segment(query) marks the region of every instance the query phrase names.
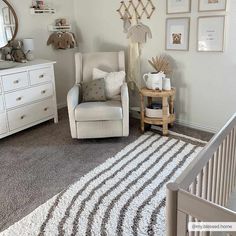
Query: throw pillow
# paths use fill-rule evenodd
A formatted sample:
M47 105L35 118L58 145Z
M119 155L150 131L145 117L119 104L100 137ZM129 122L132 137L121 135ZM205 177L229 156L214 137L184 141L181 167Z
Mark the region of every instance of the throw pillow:
M105 84L106 98L109 99L113 100L117 100L120 96L119 96L121 92L121 87L125 81L125 77L126 75L124 71L117 72L113 72L109 73L96 68L94 68L93 71L93 80L98 80L96 79L104 78L105 80Z
M83 103L84 102L89 102L102 101L106 101L105 86L105 81L102 77L101 79L95 80L94 80L87 82L82 83Z

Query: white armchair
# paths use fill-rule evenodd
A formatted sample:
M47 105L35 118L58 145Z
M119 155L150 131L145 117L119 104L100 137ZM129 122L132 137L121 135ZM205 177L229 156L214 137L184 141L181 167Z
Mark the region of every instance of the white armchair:
M69 92L67 98L68 108L70 127L72 138L82 139L93 138L120 137L129 135L129 101L128 88L125 82L121 88L121 101L113 100L109 100L105 102L90 102L82 103L82 93L80 84L84 81L88 81L92 79L93 68L97 68L109 72L120 71L125 70L125 65L124 52L105 52L101 53L96 53L84 54L78 53L75 55L76 73L76 82L73 88Z

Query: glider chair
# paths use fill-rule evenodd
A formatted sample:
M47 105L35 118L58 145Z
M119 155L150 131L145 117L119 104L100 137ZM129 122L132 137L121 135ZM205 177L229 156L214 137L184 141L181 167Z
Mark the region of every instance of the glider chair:
M124 83L121 87L120 95L118 99L114 100L109 100L102 102L82 102L82 83L91 81L93 76L93 69L96 68L108 72L112 72L125 71L125 63L124 52L104 52L100 53L91 53L87 54L75 53L76 78L76 82L73 88L68 92L67 101L71 134L72 138L77 139L102 138L129 136L129 99L127 83Z

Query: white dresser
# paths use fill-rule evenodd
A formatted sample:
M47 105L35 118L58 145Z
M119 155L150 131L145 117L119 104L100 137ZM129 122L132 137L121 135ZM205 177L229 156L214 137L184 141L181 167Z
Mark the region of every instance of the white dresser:
M44 60L36 60L23 64L19 64L12 69L0 70L0 139L25 129L46 121L52 119L53 119L56 124L58 121L56 94L55 85L54 66L55 62Z

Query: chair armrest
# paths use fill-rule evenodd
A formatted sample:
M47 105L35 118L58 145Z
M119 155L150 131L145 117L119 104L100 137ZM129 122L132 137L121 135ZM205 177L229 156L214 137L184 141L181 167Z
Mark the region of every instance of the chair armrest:
M121 98L123 114L123 136L128 136L129 134L129 95L127 83L124 83L121 88Z
M67 99L68 113L69 115L70 127L72 138L77 138L77 131L75 117L75 109L78 105L80 101L79 96L80 98L80 85L74 85L74 87L70 89L69 93L68 91Z
M74 85L69 91L67 97L67 105L69 110L74 110L79 103L80 101L79 102L80 98L79 100L80 92L80 87L82 86L78 85Z

